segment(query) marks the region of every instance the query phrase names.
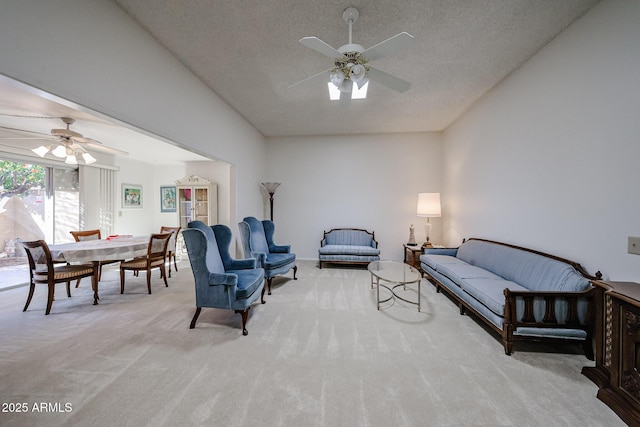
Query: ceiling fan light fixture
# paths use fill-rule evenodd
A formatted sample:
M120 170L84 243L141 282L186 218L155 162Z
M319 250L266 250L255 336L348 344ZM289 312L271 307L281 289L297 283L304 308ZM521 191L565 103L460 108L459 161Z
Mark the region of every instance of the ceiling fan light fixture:
M82 155L83 158L86 164L91 164L96 162L97 161L90 153L86 152L85 151Z
M366 99L367 95L368 87L369 80L367 79L359 86L354 82L346 81L346 83L350 85L352 89L351 92L351 100ZM340 99L343 92L339 89L333 84L333 83L329 82L327 83L328 87L330 100L334 101Z
M74 164L72 165L78 164L76 156L72 153L73 154L68 154L66 157L65 163L68 164Z
M366 78L366 68L361 64L356 64L351 67L350 68L350 77L360 88L360 84L363 83Z
M342 70L338 69L333 71L330 74L330 79L333 84L337 87L339 88L345 79L346 77L345 73Z
M67 151L65 146L61 144L59 145L50 152L55 156L60 158L64 158L67 154Z
M327 82L328 87L330 100L339 100L341 92L335 84L331 82Z
M43 146L40 146L31 150L32 151L36 154L40 156L40 157L44 157L49 151L50 147L42 145Z
M359 84L354 82L353 87L353 89L351 97L352 100L359 99L366 99L367 95L368 85L369 82L367 78L363 83Z
M340 92L347 93L351 93L353 85L353 83L351 80L347 79L345 79L339 86L338 88Z

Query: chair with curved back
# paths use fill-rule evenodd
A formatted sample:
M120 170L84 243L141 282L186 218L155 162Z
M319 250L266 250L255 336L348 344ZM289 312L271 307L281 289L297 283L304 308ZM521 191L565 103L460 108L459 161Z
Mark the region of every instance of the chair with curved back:
M101 231L98 229L94 229L92 230L69 231L74 238L75 241L78 242L88 240L101 240ZM102 268L103 265L111 264L121 262L124 260L106 260L104 261L100 261L99 263L98 280L101 280ZM78 280L76 284L76 288L79 286L80 280Z
M291 269L293 269L293 279L297 280L296 276L297 270L296 259L296 255L290 252L290 245L276 245L273 240L275 229L274 223L269 220L260 221L254 217L246 217L243 221L238 224L241 236L242 244L245 258L251 257L257 258L264 269L268 287L268 294L271 295L271 283L274 276L286 274Z
M142 257L135 258L128 261L121 262L120 267L120 272L121 294L124 294L125 278L125 271L133 271L135 274L141 271L145 271L148 291L151 295L151 270L155 268L159 268L166 287L168 287L167 276L165 264L166 264L167 249L172 233L160 233L156 234L151 234L146 255Z
M162 226L160 232L163 233L169 232L173 233L169 245L168 253L167 257L169 262L168 277L171 278L171 260L173 259L175 269L176 273L178 270L177 266L176 253L178 249L177 244L178 236L181 229L181 226L176 227Z
M26 311L32 299L36 283L48 284L48 294L47 305L45 315L50 314L52 303L54 299L55 284L60 283L66 283L67 292L67 296L71 298L70 287L71 281L80 279L86 277L92 277L92 283L94 290L97 285L95 272L95 268L93 264L55 265L49 248L46 242L42 240L21 242L27 253L29 263L30 283L30 287L28 297L25 305L23 311Z
M195 281L196 311L190 325L190 329L194 328L202 307L216 308L233 310L237 313L241 314L243 335L249 334L246 327L251 306L259 297L264 305L264 271L257 263L257 259L232 259L229 249L232 239L231 229L225 225L208 226L203 221L192 221L182 233Z

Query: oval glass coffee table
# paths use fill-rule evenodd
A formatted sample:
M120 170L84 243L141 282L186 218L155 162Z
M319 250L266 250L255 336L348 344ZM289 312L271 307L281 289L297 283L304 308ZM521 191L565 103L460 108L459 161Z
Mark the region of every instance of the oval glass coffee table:
M418 306L418 311L420 311L420 291L421 275L419 271L410 265L396 261L376 261L368 264L368 270L371 274L371 289L376 284L377 294L377 308L380 309L380 304L388 301L394 298L397 298L408 303L414 304ZM399 295L395 289L402 287L406 290L406 285L418 283L418 297L417 302L406 299ZM391 295L386 299L380 301L380 288L381 286L389 291Z

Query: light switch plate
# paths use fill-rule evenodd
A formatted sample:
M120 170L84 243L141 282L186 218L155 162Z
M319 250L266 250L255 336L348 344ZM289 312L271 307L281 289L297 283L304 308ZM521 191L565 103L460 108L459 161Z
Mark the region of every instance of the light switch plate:
M628 239L628 252L629 254L633 254L640 255L640 237L635 237L629 236Z

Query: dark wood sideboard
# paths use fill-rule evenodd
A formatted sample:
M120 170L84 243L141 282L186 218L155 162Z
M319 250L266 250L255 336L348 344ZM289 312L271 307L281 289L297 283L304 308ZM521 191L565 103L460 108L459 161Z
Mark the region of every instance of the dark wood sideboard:
M592 281L596 288L595 339L596 350L595 357L595 366L584 367L581 372L599 387L597 397L618 414L623 421L632 426L640 426L640 283L625 282Z

